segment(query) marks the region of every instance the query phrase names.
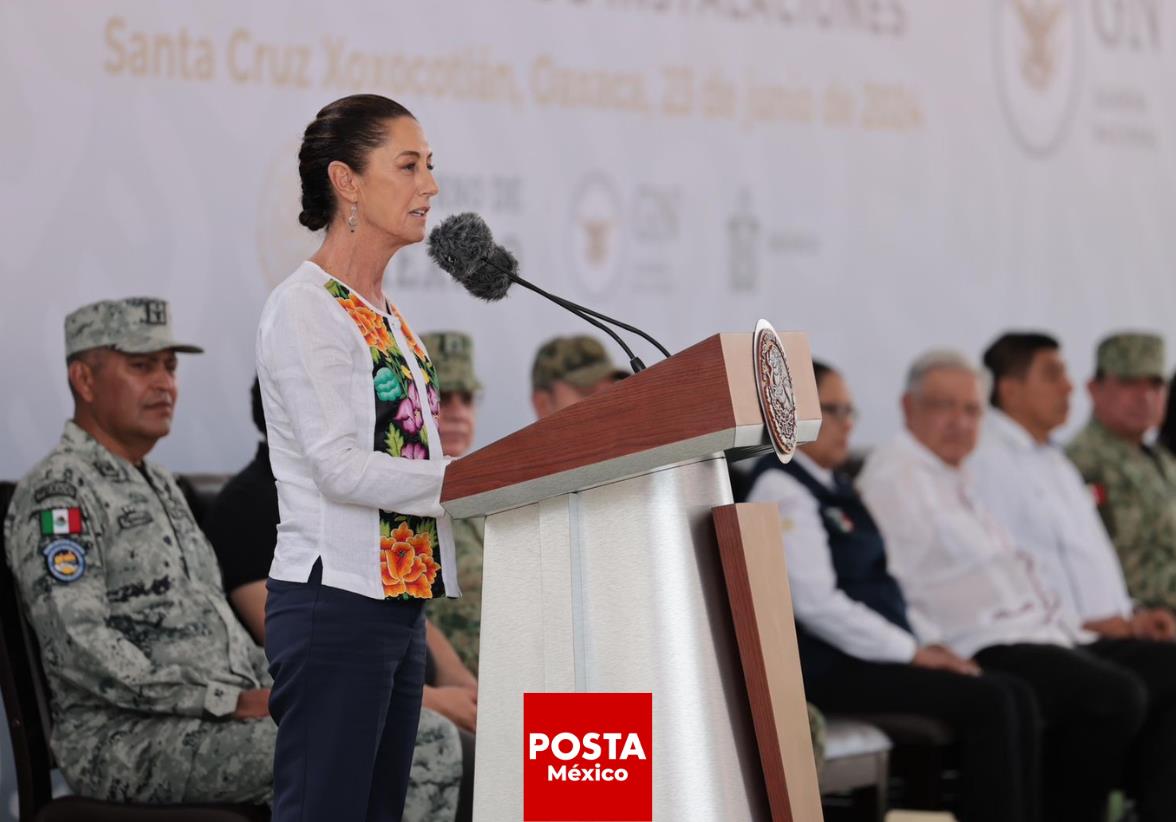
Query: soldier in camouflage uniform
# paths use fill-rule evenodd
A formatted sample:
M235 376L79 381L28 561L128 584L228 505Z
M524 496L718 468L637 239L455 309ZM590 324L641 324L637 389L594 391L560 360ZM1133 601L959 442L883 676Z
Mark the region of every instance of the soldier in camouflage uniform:
M1098 508L1120 558L1131 595L1142 604L1176 610L1176 459L1164 448L1146 444L1145 435L1161 421L1165 396L1163 338L1153 334L1123 333L1106 337L1097 348L1095 377L1088 384L1093 406L1092 418L1066 450L1095 495Z
M8 559L40 646L50 689L53 726L51 745L68 783L80 794L114 800L156 803L229 801L262 803L270 798L275 727L268 717L269 678L264 655L241 626L223 596L218 565L170 472L143 459L157 441L169 432L176 394L175 353L201 351L172 340L165 301L143 298L94 303L66 318L66 349L75 413L56 448L18 484L5 524Z
M810 736L818 776L822 773L825 763L826 731L826 722L825 718L816 707L808 702L807 707Z
M421 336L437 370L441 405L439 428L445 455L456 458L463 456L472 445L476 421L476 401L482 389L473 367L473 344L469 336L459 332L435 332ZM452 524L462 598L433 601L429 607L429 618L450 641L464 665L476 676L478 670L484 517L453 520Z
M409 785L401 822L436 822L457 818L460 797L459 792L463 777L462 747L458 727L449 719L430 709L422 708L414 748Z
M540 347L536 354L532 369L532 402L537 418L541 419L592 395L630 374L613 363L602 344L590 335L553 338Z

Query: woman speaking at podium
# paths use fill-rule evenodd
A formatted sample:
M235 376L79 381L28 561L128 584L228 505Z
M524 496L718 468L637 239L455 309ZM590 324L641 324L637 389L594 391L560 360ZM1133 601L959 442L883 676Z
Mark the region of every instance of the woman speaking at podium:
M266 650L274 680L270 708L277 725L273 822L296 820L399 820L402 815L420 710L425 669L425 600L458 595L450 527L439 502L444 466L436 420L438 405L436 374L425 349L382 288L384 273L395 252L424 238L431 199L438 193L430 150L420 123L402 105L378 95L353 95L328 104L306 128L298 160L302 191L301 223L310 230L327 229L320 249L272 292L263 309L257 339L257 367L281 512L275 554L267 585Z

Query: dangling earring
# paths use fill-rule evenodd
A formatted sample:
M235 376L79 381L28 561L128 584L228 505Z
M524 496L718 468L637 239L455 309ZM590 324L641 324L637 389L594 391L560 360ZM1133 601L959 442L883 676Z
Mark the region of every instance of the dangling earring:
M351 207L350 214L347 219L346 223L351 233L355 233L358 227L357 204L353 203Z

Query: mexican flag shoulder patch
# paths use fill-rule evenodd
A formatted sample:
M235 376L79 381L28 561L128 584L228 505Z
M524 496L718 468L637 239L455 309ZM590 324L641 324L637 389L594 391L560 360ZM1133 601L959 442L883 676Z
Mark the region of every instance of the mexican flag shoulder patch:
M83 532L82 517L80 507L72 507L68 508L43 509L39 514L41 534L45 536L79 534Z

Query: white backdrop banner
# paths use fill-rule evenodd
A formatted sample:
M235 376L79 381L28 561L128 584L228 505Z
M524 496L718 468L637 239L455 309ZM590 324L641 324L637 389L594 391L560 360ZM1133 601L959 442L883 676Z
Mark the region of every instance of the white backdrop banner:
M762 315L780 329L807 329L817 355L844 368L863 408L860 443L878 442L899 424L898 393L905 365L928 346L954 346L974 356L1002 329L1033 327L1059 335L1075 378L1089 375L1095 339L1112 328L1149 328L1172 338L1176 283L1176 6L1164 0L488 0L284 2L0 2L0 186L5 242L0 264L4 443L0 476L17 477L52 446L70 409L63 364L62 319L70 309L99 298L155 294L171 301L178 335L206 346L207 355L183 359L177 425L154 457L175 470L232 471L250 459L255 438L247 408L256 321L267 292L315 248L318 238L300 227L296 154L302 130L324 103L357 90L388 94L415 111L435 150L441 191L431 221L458 211L478 210L522 261L524 274L554 291L636 323L676 350L718 331L750 331ZM485 393L478 440L483 444L529 422L529 369L535 347L552 335L582 330L577 320L523 291L494 306L473 301L414 248L394 257L385 284L417 330L464 329L474 334ZM1071 429L1087 411L1079 396Z

